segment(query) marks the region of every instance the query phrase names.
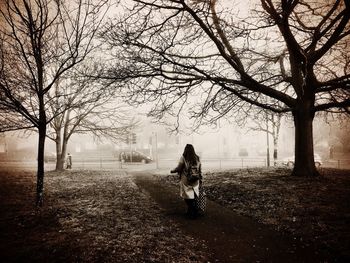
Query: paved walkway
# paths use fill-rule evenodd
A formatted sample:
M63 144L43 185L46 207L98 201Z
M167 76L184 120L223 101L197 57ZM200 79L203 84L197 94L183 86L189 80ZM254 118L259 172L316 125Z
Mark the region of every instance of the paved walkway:
M205 241L210 249L214 257L210 262L317 262L332 262L332 260L327 260L324 255L317 255L312 247L305 247L300 242L271 229L264 225L258 223L249 218L241 216L227 209L212 201L207 201L207 211L206 215L195 220L190 220L185 217L185 204L180 198L178 194L179 189L171 185L167 186L162 185L159 181L154 179L151 172L133 172L135 182L141 190L148 191L151 196L164 210L165 216L170 217L179 225L184 232Z

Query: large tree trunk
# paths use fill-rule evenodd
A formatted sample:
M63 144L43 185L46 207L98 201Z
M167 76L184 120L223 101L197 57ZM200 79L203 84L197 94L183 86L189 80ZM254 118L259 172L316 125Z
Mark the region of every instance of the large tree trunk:
M305 102L299 107L294 111L295 137L295 161L293 170L292 175L297 176L303 176L307 177L314 176L318 176L319 174L315 166L314 159L313 136L313 123L314 113L312 109L312 102Z
M37 174L37 185L36 200L36 204L37 206L41 206L43 205L43 201L44 181L44 153L45 149L46 129L46 123L44 122L40 122L38 129L39 134L38 151L38 155L37 159L38 163Z

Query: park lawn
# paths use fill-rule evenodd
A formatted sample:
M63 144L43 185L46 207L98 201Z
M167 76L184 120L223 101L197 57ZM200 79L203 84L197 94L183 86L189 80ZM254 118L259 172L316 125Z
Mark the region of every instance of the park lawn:
M34 207L35 195L35 172L16 169L8 170L0 169L0 262L143 262L204 262L211 257L205 244L200 242L193 244L193 238L183 233L171 217L164 217L163 212L147 193L138 189L133 180L125 171L100 171L76 170L59 172L47 172L45 180L45 203L43 208L38 209ZM321 169L322 176L318 178L298 178L289 176L291 170L284 168L250 168L224 171L207 171L204 175L204 184L208 198L242 215L250 217L279 231L285 232L306 243L314 242L319 250L327 250L345 262L350 258L349 241L350 210L348 201L350 196L350 172L345 170ZM177 187L177 176L157 173L152 179L164 181ZM188 244L195 245L189 248Z
M290 176L291 169L282 167L276 168L252 168L204 172L203 182L208 198L242 215L250 217L277 230L289 234L305 243L315 243L317 248L321 250L327 250L341 261L347 262L350 258L350 170L344 170L324 168L320 169L321 176L316 178L302 178ZM162 179L176 185L178 180L176 176L168 175Z
M194 243L193 238L185 235L169 217L164 217L161 210L148 194L138 189L131 177L124 172L116 171L81 171L47 172L45 180L45 200L44 207L38 209L34 207L35 193L35 173L18 170L0 171L0 262L157 262L207 262L208 253L204 243Z

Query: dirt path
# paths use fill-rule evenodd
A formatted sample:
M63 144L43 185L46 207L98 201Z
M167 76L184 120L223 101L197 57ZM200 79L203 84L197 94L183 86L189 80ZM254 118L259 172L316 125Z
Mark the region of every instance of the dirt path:
M170 218L176 222L184 232L200 240L204 240L214 256L211 262L333 262L325 256L327 255L317 255L312 247L305 247L300 242L266 227L248 218L240 216L214 202L208 201L207 206L207 214L196 220L189 220L184 216L185 206L184 202L178 197L178 189L172 186L165 186L158 180L153 177L151 172L133 172L135 182L139 188L148 192L151 196L163 209L165 216Z

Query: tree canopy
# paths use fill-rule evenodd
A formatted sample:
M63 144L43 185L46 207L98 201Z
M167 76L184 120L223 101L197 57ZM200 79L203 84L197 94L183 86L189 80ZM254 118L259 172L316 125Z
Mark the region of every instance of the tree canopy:
M153 116L161 119L168 114L179 116L179 112L191 101L191 95L196 95L190 113L199 123L212 122L223 116L235 116L256 107L280 113L290 113L294 116L295 132L295 151L296 159L293 175L318 175L314 165L312 136L312 121L316 112L324 112L349 113L350 100L349 95L350 78L349 59L350 7L348 2L343 0L326 1L284 0L264 0L246 3L251 8L240 17L238 5L228 1L208 0L199 1L189 0L133 0L134 5L126 7L129 11L125 16L109 24L104 32L103 37L114 55L115 63L111 64L107 74L117 79L126 78L130 80L125 90L135 103L150 101L154 102ZM128 61L127 66L117 61Z
M36 128L39 134L38 147L37 194L37 204L41 206L43 198L44 158L44 150L47 124L56 116L48 116L50 98L50 92L59 79L84 60L95 47L93 39L103 20L104 15L108 9L108 0L95 2L88 0L79 0L73 1L59 0L55 1L43 0L32 1L28 0L6 0L0 11L0 19L1 23L0 30L0 108L5 120L0 126L2 131L26 128Z

